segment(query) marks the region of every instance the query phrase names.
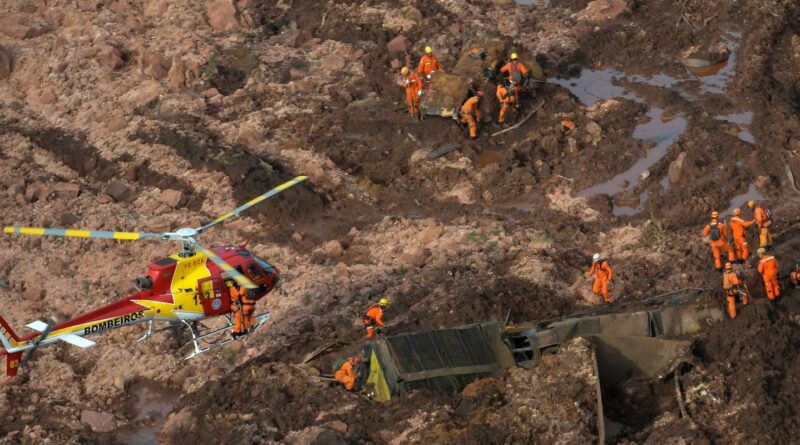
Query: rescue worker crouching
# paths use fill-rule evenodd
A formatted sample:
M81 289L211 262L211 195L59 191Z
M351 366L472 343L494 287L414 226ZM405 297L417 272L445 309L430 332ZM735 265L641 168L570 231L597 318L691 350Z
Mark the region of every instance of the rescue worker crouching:
M780 285L778 281L778 274L779 266L776 258L772 255L766 253L766 249L762 247L757 250L759 261L757 269L762 276L765 287L767 298L772 302L780 301L781 293Z
M741 280L733 270L732 263L728 262L725 265L725 270L723 276L723 288L725 292L727 301L728 313L731 319L735 319L737 315L736 300L740 299L743 305L749 304L749 296Z
M726 250L729 262L734 262L735 258L733 250L731 246L727 241L727 232L725 226L718 221L719 215L718 211L712 211L711 216L711 221L703 230L703 235L707 238L712 251L715 270L722 273L721 250Z
M587 273L587 277L595 276L592 292L597 296L601 296L606 304L611 304L612 299L608 291L608 286L611 281L613 276L613 272L610 266L606 260L601 258L600 253L595 253L593 256L593 261L589 271Z
M410 70L406 67L404 67L400 70L403 77L403 87L405 88L408 110L412 117L419 118L420 116L419 102L422 91L422 83L418 74Z
M389 306L389 301L385 298L381 298L378 304L369 307L363 316L363 322L365 326L365 332L366 338L369 342L374 339L376 333L379 333L384 326L383 315L383 310Z
M515 95L518 96L524 89L524 83L529 80L530 71L523 63L518 60L518 54L513 52L510 56L510 61L502 67L500 68L500 72L508 76L509 80L513 82Z
M363 372L363 358L360 356L351 356L334 372L334 379L340 383L341 383L345 390L350 391L356 391L360 390L361 379L358 378Z
M470 139L475 139L477 136L477 128L481 118L479 107L479 101L483 94L480 90L475 95L467 99L462 106L460 111L461 117L461 122L468 125Z

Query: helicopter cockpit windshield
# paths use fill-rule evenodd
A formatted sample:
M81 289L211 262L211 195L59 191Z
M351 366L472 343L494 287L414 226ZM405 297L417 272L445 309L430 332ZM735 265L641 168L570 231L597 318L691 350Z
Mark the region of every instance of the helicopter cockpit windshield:
M269 275L273 275L275 272L275 267L270 264L266 261L254 255L254 259L255 261L258 265L265 273Z

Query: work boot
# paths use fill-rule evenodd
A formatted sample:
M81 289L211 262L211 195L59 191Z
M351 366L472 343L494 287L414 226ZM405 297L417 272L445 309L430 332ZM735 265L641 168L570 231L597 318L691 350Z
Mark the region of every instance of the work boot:
M236 332L232 332L231 335L231 336L233 340L236 340L242 335Z

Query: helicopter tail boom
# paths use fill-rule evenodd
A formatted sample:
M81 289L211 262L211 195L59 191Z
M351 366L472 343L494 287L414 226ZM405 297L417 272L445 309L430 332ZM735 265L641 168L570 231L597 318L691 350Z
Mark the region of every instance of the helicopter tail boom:
M16 375L20 364L22 353L24 351L10 352L9 351L23 345L19 338L6 321L0 315L0 342L5 350L0 351L0 355L6 355L7 371L7 376L12 377Z

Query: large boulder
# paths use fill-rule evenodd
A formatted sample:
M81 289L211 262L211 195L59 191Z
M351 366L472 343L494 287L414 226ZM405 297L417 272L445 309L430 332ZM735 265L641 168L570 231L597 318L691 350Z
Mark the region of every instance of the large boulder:
M93 432L100 433L107 433L116 429L116 422L113 414L105 412L100 412L88 410L84 410L81 414L81 422L89 426Z
M254 16L255 12L255 2L252 0L212 0L207 3L206 16L208 23L214 30L221 31L227 31L236 30L242 28L255 28L257 25L257 21Z
M150 52L145 54L142 60L142 66L144 74L157 80L160 80L166 78L171 68L171 62L159 53Z

